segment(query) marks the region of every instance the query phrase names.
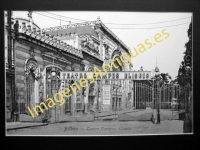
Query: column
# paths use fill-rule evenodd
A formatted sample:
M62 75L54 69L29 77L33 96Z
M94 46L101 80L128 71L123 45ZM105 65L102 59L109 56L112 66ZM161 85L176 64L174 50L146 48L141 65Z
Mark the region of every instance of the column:
M65 114L65 110L66 100L68 98L63 97L64 100L65 98L65 103L61 106L60 110L60 114ZM62 92L65 87L65 79L64 76L61 82L60 90L61 94Z
M102 35L103 37L102 31L97 35L99 36L100 46L99 45L100 58L103 59L103 46Z
M11 50L12 57L11 58L11 66L14 67L14 39L12 37L11 42L12 44L11 45L12 49Z
M87 80L87 82L88 86L85 88L84 99L84 112L87 113L88 113L88 100L89 88L89 84Z
M96 93L95 97L94 95L94 101L92 106L91 107L92 110L96 111L97 105L97 93L96 94L97 91L97 81L94 81L94 91L92 92Z
M76 103L76 88L74 85L73 88L75 93L72 92L71 101L71 115L74 116L75 115ZM75 80L74 82L76 82Z
M34 97L34 101L35 105L39 104L40 103L39 100L39 90L38 81L36 79L35 81L34 94L35 94Z
M99 91L100 89L99 102L99 110L101 111L102 110L103 100L103 82L104 81L100 80L100 84ZM111 98L112 98L112 97L111 96ZM111 104L112 106L112 103Z

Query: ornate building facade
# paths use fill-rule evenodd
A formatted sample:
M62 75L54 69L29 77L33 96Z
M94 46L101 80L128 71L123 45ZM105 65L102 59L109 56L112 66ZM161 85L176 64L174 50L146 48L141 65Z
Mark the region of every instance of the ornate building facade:
M59 79L60 71L93 71L93 67L95 66L101 69L102 65L106 63L111 59L114 59L118 57L124 52L128 52L127 46L111 31L103 24L99 18L95 21L76 24L71 24L63 26L46 28L42 29L33 22L32 16L32 12L28 12L28 19L24 18L14 18L11 24L11 11L6 11L5 21L6 20L5 36L6 80L6 89L7 97L6 102L7 106L7 119L14 119L10 112L30 115L27 109L28 105L31 108L40 103L45 101L47 97L52 97L57 92L61 90L61 82ZM89 113L97 103L99 100L99 110L109 110L115 107L122 108L123 92L128 96L126 88L129 87L129 81L109 81L97 82L85 89L86 95L83 89L77 90L76 94L67 99L65 104L61 107L57 106L50 111L48 113L52 116L59 114L73 115L75 113ZM104 85L109 85L111 101L109 105L105 108L103 102L100 98L97 98L97 94L101 94L102 98ZM128 71L130 67L126 67L123 62L123 65L112 71ZM74 81L71 80L64 84L68 86Z

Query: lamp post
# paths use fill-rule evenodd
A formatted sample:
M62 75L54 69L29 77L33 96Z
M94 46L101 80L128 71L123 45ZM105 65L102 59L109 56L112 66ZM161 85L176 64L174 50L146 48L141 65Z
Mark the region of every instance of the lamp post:
M151 84L152 88L152 98L153 108L152 111L153 109L152 115L153 113L153 119L152 117L153 121L152 119L153 123L155 123L155 119L154 108L155 110L154 101L154 82L155 78L154 73L155 73L153 69L152 73L153 71L153 79L152 77L153 83L151 83L148 79L147 81Z
M160 90L160 80L161 80L159 72L155 72L155 75L157 87L157 124L160 124L160 93L161 95Z
M56 93L59 87L58 78L57 80L57 75L55 67L52 67L51 72L51 84L52 96ZM56 104L55 106L55 124L56 122Z

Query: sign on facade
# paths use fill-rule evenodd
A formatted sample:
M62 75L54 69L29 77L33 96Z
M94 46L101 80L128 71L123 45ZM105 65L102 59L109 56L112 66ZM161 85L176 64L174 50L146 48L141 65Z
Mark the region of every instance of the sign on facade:
M151 71L128 71L126 72L107 72L109 73L104 76L100 75L99 75L98 79L109 79L113 80L118 79L122 79L139 80L147 80L151 79ZM94 78L96 78L95 73L93 72L74 71L70 71L66 72L61 72L60 75L60 79L63 80L67 80L67 79L71 80L75 80L83 78L86 78L87 75L89 75Z
M110 96L111 92L110 94L111 89L110 91L111 87L111 85L103 85L103 104L106 105L110 105Z

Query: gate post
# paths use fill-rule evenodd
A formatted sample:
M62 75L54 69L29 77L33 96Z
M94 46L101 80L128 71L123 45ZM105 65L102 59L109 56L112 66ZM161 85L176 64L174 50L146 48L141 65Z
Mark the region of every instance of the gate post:
M71 87L74 89L75 93L72 93L71 100L71 115L74 116L75 114L75 109L76 105L75 107L76 103L75 104L76 96L76 87Z

